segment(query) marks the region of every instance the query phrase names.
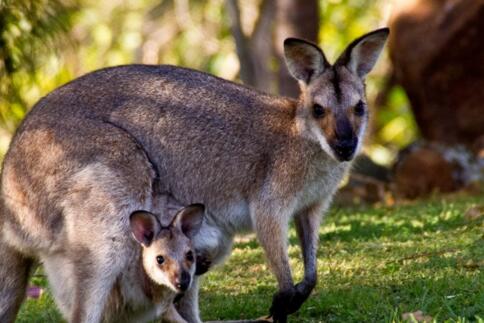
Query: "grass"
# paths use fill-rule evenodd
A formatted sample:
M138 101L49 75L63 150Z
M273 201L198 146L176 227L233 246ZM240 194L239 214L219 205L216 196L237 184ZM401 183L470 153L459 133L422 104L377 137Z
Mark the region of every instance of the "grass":
M483 202L481 197L460 196L451 198L420 201L392 207L373 207L333 208L327 216L320 230L321 241L318 256L319 285L299 312L290 317L290 322L401 322L403 314L421 311L437 322L484 322L484 218L468 220L463 215L468 208ZM263 253L255 240L249 236L239 240L234 246L232 255L224 266L211 272L204 279L200 296L202 315L204 320L251 318L267 315L276 283L265 262ZM17 322L57 322L61 319L48 292L39 299L25 301ZM303 266L294 229L290 233L290 253L293 272L298 281L303 275ZM34 278L35 284L46 285L41 275Z

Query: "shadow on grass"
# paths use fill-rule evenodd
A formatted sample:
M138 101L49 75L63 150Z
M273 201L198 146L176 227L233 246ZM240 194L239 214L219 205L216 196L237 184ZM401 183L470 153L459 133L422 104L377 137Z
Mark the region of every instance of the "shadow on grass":
M430 202L423 206L419 204L413 205L401 206L394 208L374 208L368 207L341 210L337 208L332 209L324 220L321 227L323 230L333 225L334 229L328 232L320 234L320 241L341 241L345 242L354 241L363 241L374 240L382 238L390 238L396 241L404 241L424 233L451 231L468 224L463 217L462 212L458 210L459 208L450 207L444 202ZM260 247L256 239L247 241L234 243L234 248L247 249L255 249ZM291 234L289 240L290 245L298 245L298 240L295 234ZM453 215L446 217L441 217L446 212L451 212ZM292 230L294 233L294 225L291 225ZM469 224L472 225L479 225L479 223Z
M408 218L409 219L400 219L392 223L377 223L369 221L362 221L358 219L352 220L347 220L343 222L339 222L340 225L351 228L348 230L340 230L319 235L321 240L332 241L336 240L339 241L358 241L371 240L390 237L394 240L407 240L409 237L427 232L446 231L453 230L465 224L463 220L459 218L453 218L446 220L439 220L432 223L427 222L420 226L413 225L411 220L421 220Z
M363 241L374 240L382 238L390 238L395 241L405 241L419 235L426 233L452 231L466 225L473 226L482 225L483 220L470 223L464 219L463 212L455 208L448 208L443 202L441 205L434 203L429 205L429 209L423 209L418 205L413 205L401 207L395 209L385 208L367 209L361 210L355 209L354 213L346 211L343 213L333 209L322 225L322 229L326 226L334 226L334 230L320 234L320 241L341 241L345 242L354 241ZM290 244L296 244L297 240L295 236L290 237ZM441 216L446 213L451 213L451 216Z
M289 322L399 322L403 313L420 310L440 321L447 320L466 319L471 322L476 321L476 316L482 316L484 312L484 280L477 275L463 275L456 271L450 275L438 278L432 276L412 277L408 279L402 279L378 282L372 284L366 283L357 278L354 280L331 282L329 280L321 279L313 294L298 312L291 316ZM267 314L275 288L255 287L246 292L234 293L227 294L222 292L201 292L201 306L204 320L253 319ZM439 269L453 266L453 261L449 260L440 264ZM432 267L436 264L430 263L426 266ZM420 264L411 270L418 270Z
M421 201L406 205L402 205L394 207L370 207L370 206L347 208L336 207L331 209L323 221L321 226L322 230L334 225L334 230L320 234L320 241L340 241L344 242L376 240L382 238L390 238L395 241L405 241L424 233L452 231L466 225L482 225L483 220L473 223L468 223L463 216L464 211L468 206L476 203L475 199L471 197L468 201L461 202L459 206L447 201ZM255 238L248 241L234 243L234 248L247 249L256 249L260 247ZM298 245L298 240L295 234L291 234L289 238L290 245ZM441 215L446 213L451 213L450 217ZM290 229L294 232L294 225L292 224Z

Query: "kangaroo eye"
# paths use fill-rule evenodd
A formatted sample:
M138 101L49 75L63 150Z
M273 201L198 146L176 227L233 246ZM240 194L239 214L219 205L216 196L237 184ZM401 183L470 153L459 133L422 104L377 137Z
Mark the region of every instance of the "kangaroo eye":
M325 113L325 109L320 105L318 104L314 104L313 109L313 114L315 118L320 118L324 117Z
M187 252L186 257L187 260L191 262L192 261L194 260L193 252L192 251L188 251L190 252Z
M156 260L159 265L163 264L165 260L163 256L160 255L156 257Z
M360 117L364 115L365 113L365 107L363 102L361 101L359 101L354 108L354 112L356 116L360 116Z

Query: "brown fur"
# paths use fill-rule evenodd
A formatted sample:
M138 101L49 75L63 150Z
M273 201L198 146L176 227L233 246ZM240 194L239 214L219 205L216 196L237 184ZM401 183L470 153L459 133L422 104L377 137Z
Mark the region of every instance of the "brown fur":
M332 112L328 112L326 117L322 119L318 122L328 141L329 142L333 142L337 141L336 130L337 120L335 114ZM356 132L360 131L362 126L366 123L366 117L359 117L355 115L354 110L352 105L344 113L343 111L343 116L338 116L341 118L346 118L350 124L352 129Z
M63 265L59 275L72 282L73 295L58 289L56 299L71 322L95 322L99 320L110 289L126 266L132 246L127 234L129 214L137 210L152 210L155 204L153 195L169 193L182 204L204 203L208 210L202 231L193 241L197 252L210 256L215 264L228 253L233 235L243 230L255 230L278 282L280 291L274 298L272 312L276 321L284 321L287 314L294 312L308 296L316 283L316 250L320 217L328 206L339 182L349 168L350 162L340 162L325 136L333 131L334 121L320 126L311 114L314 102L330 109L335 118L344 115L360 100L364 100L363 73L375 63L388 32L380 30L362 38L345 53L345 65L330 66L319 47L294 39L285 55L291 72L301 82L302 94L299 100L272 96L204 73L178 67L133 65L104 69L84 76L54 91L37 103L19 128L4 161L2 183L2 196L5 206L0 244L29 257L35 257L54 266L58 261ZM303 282L294 287L287 252L287 227L292 217L297 219L298 230L304 249L305 276ZM187 320L199 322L196 300L197 281L181 303L181 310ZM15 312L17 296L4 297L0 289L0 315ZM364 127L352 121L352 127L359 146L362 140ZM340 94L337 98L331 79L338 72ZM4 269L0 269L6 280L15 281ZM51 272L49 278L55 286L56 275ZM75 270L68 270L73 263Z
M28 276L32 266L32 260L25 258L22 254L10 247L2 245L0 248L0 259L3 264L0 268L0 292L2 297L9 300L9 303L0 302L0 322L13 322L24 298L26 293L27 284L28 280Z
M138 223L143 228L153 228L153 223L160 232L156 232L151 241L139 240L134 230L133 237L141 244L133 252L128 264L115 281L104 307L103 316L103 322L146 322L160 317L164 321L186 323L175 310L173 302L180 287L176 287L177 279L181 277L183 272L193 277L195 270L193 261L187 262L185 258L186 252L192 250L191 242L179 222L172 222L169 226L161 228L158 224L157 216L142 210L143 217L136 217L130 216L130 223ZM190 207L178 211L175 220L189 213ZM165 262L161 265L156 262L157 255L164 255ZM203 214L203 209L191 207L197 212L197 217L201 218ZM195 232L199 229L199 224Z

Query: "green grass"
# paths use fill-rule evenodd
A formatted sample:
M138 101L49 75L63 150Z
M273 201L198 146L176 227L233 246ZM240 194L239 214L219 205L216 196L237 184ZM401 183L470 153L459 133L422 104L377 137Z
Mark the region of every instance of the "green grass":
M299 312L290 317L290 322L400 322L403 313L414 312L420 310L438 322L484 322L484 221L482 217L475 220L465 220L464 213L469 207L483 202L481 197L455 197L442 200L421 201L393 207L334 208L328 214L320 231L321 242L318 254L319 284ZM246 238L235 244L232 255L224 266L212 272L205 277L200 297L202 315L205 320L251 318L259 317L268 313L276 283L265 262L263 253L254 238ZM38 300L29 300L23 305L18 322L53 322L61 320L47 292ZM298 281L302 276L303 266L295 233L293 228L290 232L290 253L293 272ZM36 283L46 284L40 277Z

